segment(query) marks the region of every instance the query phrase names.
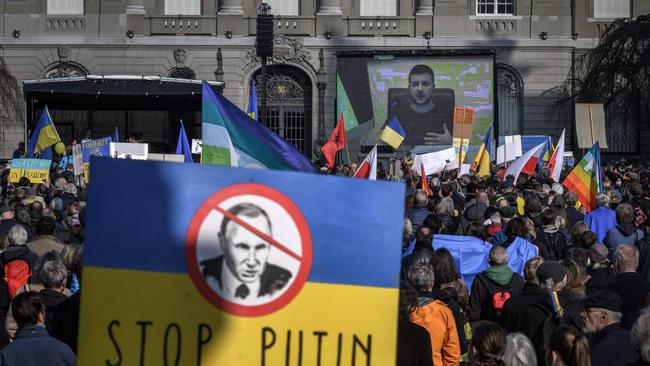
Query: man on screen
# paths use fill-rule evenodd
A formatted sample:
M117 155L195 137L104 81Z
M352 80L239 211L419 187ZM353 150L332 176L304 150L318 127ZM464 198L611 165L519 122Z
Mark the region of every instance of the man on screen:
M269 296L285 288L292 276L291 272L281 267L267 262L272 247L267 241L242 225L232 220L227 216L223 218L219 234L219 243L222 255L201 262L203 275L210 286L227 300L245 303L247 299ZM263 209L252 203L239 203L227 211L247 225L268 236L272 236L272 226L268 215Z
M388 122L395 116L406 132L406 138L404 142L407 145L451 145L452 139L451 132L453 128L453 110L455 103L454 91L450 89L439 89L435 87L435 79L433 70L428 65L418 64L411 69L409 75L408 94L399 89L390 89L388 100Z

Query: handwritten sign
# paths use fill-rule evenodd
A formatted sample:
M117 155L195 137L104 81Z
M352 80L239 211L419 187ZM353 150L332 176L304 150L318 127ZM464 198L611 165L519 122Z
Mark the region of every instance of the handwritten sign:
M110 156L110 144L112 141L112 137L105 137L107 138L98 139L85 142L81 142L82 155L82 159L84 163L88 163L90 160L90 156Z
M49 182L49 172L51 164L51 160L35 159L13 159L10 163L10 183L18 183L22 177L27 177L31 183L36 183L41 184Z

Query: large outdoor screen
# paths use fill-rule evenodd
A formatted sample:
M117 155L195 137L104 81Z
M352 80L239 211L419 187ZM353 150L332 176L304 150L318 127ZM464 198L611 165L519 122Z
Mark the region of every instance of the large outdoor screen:
M460 107L460 111L473 111L473 127L463 126L465 130L462 134L470 143L470 152L477 149L494 118L494 63L492 55L478 56L403 56L360 57L342 56L337 59L337 118L343 113L349 140L355 140L364 147L382 143L379 137L385 124L395 117L406 132L404 146L406 150L417 147L413 150L435 150L452 145L452 136L460 135L458 130L454 135L454 111Z

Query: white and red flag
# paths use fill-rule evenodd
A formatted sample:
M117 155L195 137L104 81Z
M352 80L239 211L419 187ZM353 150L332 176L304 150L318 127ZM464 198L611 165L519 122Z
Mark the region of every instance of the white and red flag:
M538 145L524 154L520 157L515 160L505 171L503 175L498 174L502 181L508 176L511 175L514 177L514 181L516 184L518 176L523 173L531 175L535 172L535 168L544 150L545 143L543 143Z
M372 180L376 180L377 166L377 146L376 144L358 168L353 177L356 178L363 178Z
M549 175L554 181L559 183L564 161L565 143L565 131L564 129L561 135L550 159L548 163Z

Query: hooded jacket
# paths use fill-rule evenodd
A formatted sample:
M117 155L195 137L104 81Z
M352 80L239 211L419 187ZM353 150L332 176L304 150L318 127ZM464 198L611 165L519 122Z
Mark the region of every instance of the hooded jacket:
M602 243L608 230L616 226L616 216L615 211L603 206L597 206L596 208L585 216L585 222L588 226L596 235L598 243Z
M451 311L442 301L433 299L429 297L418 297L418 307L411 314L411 321L427 329L431 337L432 355L433 364L437 366L454 366L459 364L461 358L461 354L455 320Z
M523 279L519 275L515 273L505 264L490 267L478 275L474 279L470 293L469 308L469 321L474 322L480 320L490 320L500 322L500 316L494 308L492 300L493 292L498 291L509 292L511 298L519 294L522 290L524 283Z
M616 249L619 245L626 244L634 245L637 241L643 239L644 235L642 231L629 224L620 224L608 230L603 241L603 244L608 247L609 252L608 257L611 260L613 260L613 255Z

